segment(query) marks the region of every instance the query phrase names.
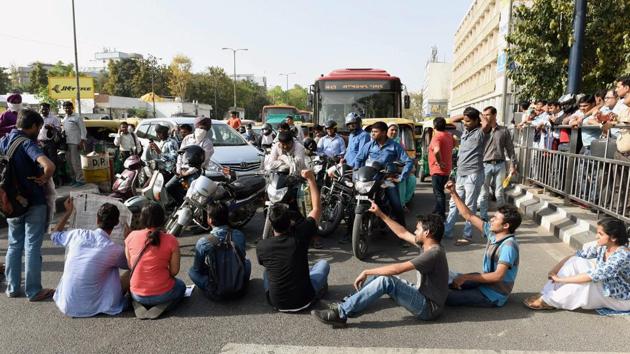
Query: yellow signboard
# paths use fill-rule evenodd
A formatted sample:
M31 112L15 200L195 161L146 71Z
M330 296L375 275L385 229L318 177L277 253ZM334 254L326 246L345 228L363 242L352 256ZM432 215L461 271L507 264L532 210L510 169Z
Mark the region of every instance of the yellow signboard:
M77 87L76 82L76 77L48 77L48 88L49 96L54 99L71 99L76 98L76 91ZM80 77L81 98L94 98L94 85L93 78L89 77Z

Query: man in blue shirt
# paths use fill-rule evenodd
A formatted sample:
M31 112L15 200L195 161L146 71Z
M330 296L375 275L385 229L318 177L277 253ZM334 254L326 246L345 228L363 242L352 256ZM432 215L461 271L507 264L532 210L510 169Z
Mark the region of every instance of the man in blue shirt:
M364 145L370 141L370 135L366 131L362 129L361 123L361 119L357 113L351 112L346 116L345 120L345 124L349 132L350 132L349 137L348 144L344 158L346 164L350 166L354 166L356 156Z
M483 272L462 274L458 273L451 273L452 280L449 281L451 289L446 301L446 306L502 307L507 301L508 297L512 290L517 275L519 264L519 247L514 233L521 223L521 216L516 207L509 205L502 205L488 223L484 221L469 209L456 192L456 185L450 180L445 187L451 193L451 197L462 216L476 228L480 230L487 239L483 263Z
M11 144L15 139L23 137L28 138L16 150L10 162L16 183L12 186L28 201L28 208L23 215L7 219L8 227L8 244L5 273L7 285L6 294L10 297L17 297L23 294L20 288L22 268L22 256L26 251L25 264L25 292L30 301L40 301L50 298L54 293L54 289L42 289L41 280L41 268L42 264L41 247L46 227L48 213L44 186L48 183L55 170L55 165L47 158L39 147L36 140L44 121L40 114L32 110L24 109L19 111L16 126L8 135L0 139L0 152L6 154Z
M368 144L364 145L357 155L353 167L356 169L363 167L368 159L372 161L377 161L389 171L394 171L397 169L393 162L401 162L405 164L401 174L395 181L397 183L406 178L413 168L413 160L407 154L400 144L387 137L388 126L384 123L379 121L371 125L371 134L372 140ZM385 192L389 200L393 213L392 217L401 225L406 225L404 215L404 211L401 203L397 185L395 188L386 188Z
M122 277L119 273L119 268L128 269L123 246L115 243L110 239L110 235L119 222L120 212L116 206L106 202L98 209L96 221L98 228L94 230L77 229L63 232L66 223L73 214L74 208L72 198L68 198L64 204L66 211L52 233L51 238L54 244L65 247L66 251L66 257L63 274L54 296L54 301L61 312L67 316L76 317L90 317L102 313L110 315L117 315L124 310L126 303L124 293L129 290L129 272Z
M211 237L214 236L219 242L223 242L230 231L233 244L239 254L245 256L246 252L246 241L245 236L240 230L229 228L229 214L227 206L222 203L218 203L209 205L207 212L208 214L208 223L212 228L210 237L203 237L198 240L195 247L195 254L193 264L188 273L191 280L203 291L205 295L212 299L214 295L211 290L218 284L209 284L214 280L210 278L210 270L206 262L207 257L214 252L214 246ZM245 258L244 263L245 268L244 283L248 283L251 271L251 261ZM246 285L238 295L244 295L247 288Z
M325 127L327 135L321 138L318 143L317 148L317 153L321 155L325 155L332 158L342 156L346 153L346 149L344 140L337 133L337 123L332 120L326 122Z

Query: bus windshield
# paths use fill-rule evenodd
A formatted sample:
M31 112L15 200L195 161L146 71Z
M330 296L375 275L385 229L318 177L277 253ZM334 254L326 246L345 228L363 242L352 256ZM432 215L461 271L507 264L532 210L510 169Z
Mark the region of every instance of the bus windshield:
M394 92L372 91L350 91L338 92L340 91L330 92L322 91L320 95L321 99L319 103L320 121L334 120L343 125L344 119L347 114L351 112L359 113L362 117L367 118L395 117L396 98Z

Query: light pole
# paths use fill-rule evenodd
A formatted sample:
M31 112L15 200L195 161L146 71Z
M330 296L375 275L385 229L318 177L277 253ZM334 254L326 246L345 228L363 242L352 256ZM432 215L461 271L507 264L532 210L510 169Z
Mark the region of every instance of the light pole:
M236 103L236 52L241 51L246 51L249 49L245 48L239 48L237 49L224 47L222 50L231 50L233 53L233 86L234 108L235 110L237 106Z
M154 85L154 72L156 68L157 64L157 60L161 60L163 58L157 58L149 53L151 60L152 67L151 70L151 89L152 99L153 117L156 118L155 96Z
M281 76L285 76L286 80L286 90L288 93L289 85L289 77L290 75L294 75L297 73L295 72L292 72L288 73L282 73L278 74Z
M77 110L79 117L81 117L81 113L80 90L80 82L79 75L78 56L77 45L76 34L76 30L75 11L74 0L72 0L72 14L73 26L74 48L75 64L76 82L77 88L76 86L77 94Z

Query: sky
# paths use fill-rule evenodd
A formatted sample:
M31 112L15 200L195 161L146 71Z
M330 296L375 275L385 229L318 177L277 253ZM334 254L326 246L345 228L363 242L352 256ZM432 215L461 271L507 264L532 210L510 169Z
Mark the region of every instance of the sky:
M223 51L222 47L247 48L247 52L238 52L236 59L237 73L266 76L270 87L287 84L281 73L296 73L289 76L289 85L310 86L318 76L339 68L354 67L370 67L384 69L400 78L410 91L421 91L425 66L433 45L437 46L440 60L452 61L453 36L472 0L429 1L413 0L336 0L305 1L301 0L233 0L227 1L201 0L75 0L79 67L103 65L94 60L94 53L106 48L146 55L150 53L167 65L175 54L184 54L192 59L194 72L204 71L209 65L223 67L230 75L233 71L233 52ZM4 15L0 36L0 66L23 66L35 61L53 63L57 61L74 62L71 0L22 0L17 2L14 16Z

